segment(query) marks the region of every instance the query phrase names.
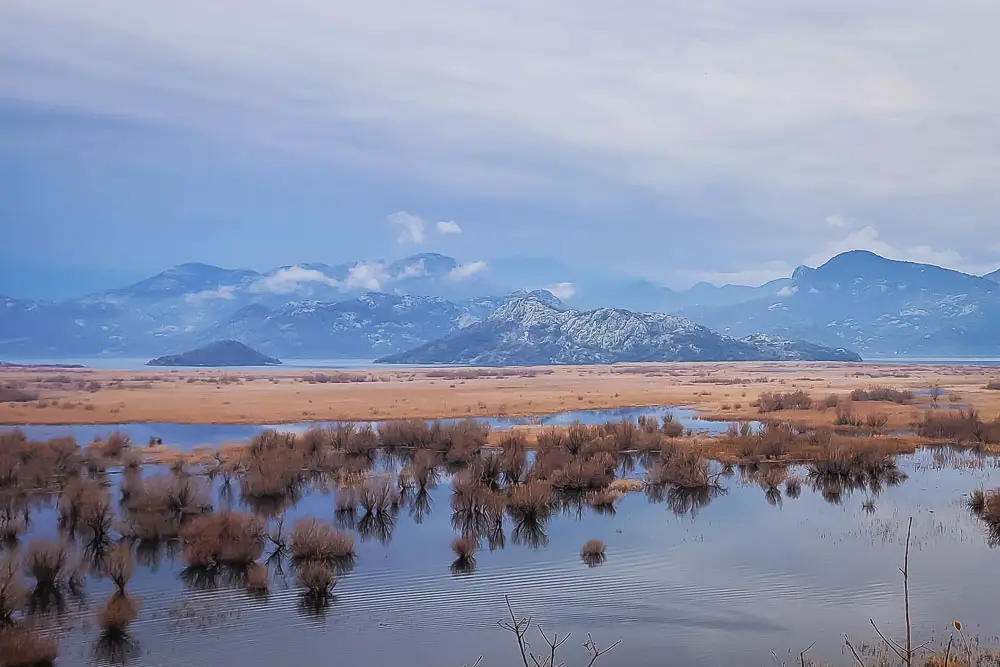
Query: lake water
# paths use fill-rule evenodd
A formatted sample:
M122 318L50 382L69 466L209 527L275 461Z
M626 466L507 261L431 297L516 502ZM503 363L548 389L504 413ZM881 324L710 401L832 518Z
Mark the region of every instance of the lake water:
M144 444L154 437L162 439L162 443L184 450L189 450L197 446L216 446L229 443L247 442L255 435L265 429L272 428L294 432L301 432L318 425L333 424L338 422L302 422L271 425L179 424L175 423L126 423L115 425L26 425L20 427L31 439L46 439L55 437L72 436L82 443L104 438L117 429L129 435L134 443ZM634 420L644 415L660 418L669 414L686 428L696 432L721 433L726 431L729 424L698 419L694 411L677 407L650 406L644 407L586 410L578 410L528 417L479 418L499 430L521 425L565 426L577 422L590 425L625 419ZM443 418L442 423L451 423L460 420ZM374 427L379 422L371 422Z
M941 638L956 618L974 635L995 636L1000 609L994 585L998 553L988 546L984 528L965 510L963 494L975 488L1000 486L994 460L924 452L898 459L909 479L874 496L875 513L862 511L866 493L854 492L833 505L806 485L800 497L771 504L759 486L742 482L739 474L723 481L727 491L695 511L676 514L668 504L630 493L610 517L586 508L562 512L544 525L544 537L525 544L506 523L505 545L492 551L483 543L473 573L457 575L450 570L452 529L447 479L431 493L430 509L418 521L412 507L404 506L387 541L359 535L357 566L339 581L332 604L320 614L303 610L293 576L272 571L272 593L263 601L235 588L201 589L181 581L182 559L166 556L153 567L140 567L128 590L143 602L140 617L131 628L139 653L129 664L148 666L309 667L319 664L430 667L471 665L482 654L484 667L515 665L514 640L495 625L505 616L504 595L509 595L518 614L531 615L549 631L574 633L563 656L568 664L580 664L587 631L603 646L622 639L622 644L598 664L619 667L678 665L753 666L775 664L771 653L797 652L815 642L808 656L840 665L851 664L841 649L843 632L858 642L874 639L869 617L897 638L902 635L902 557L908 516L914 517L910 564L914 643ZM58 664L62 667L94 664L94 611L111 593L109 582L91 576L86 602L71 602L59 624L64 630ZM334 495L315 491L289 510L286 526L297 516L334 517ZM607 563L592 569L579 562L580 545L593 537L607 542ZM55 534L52 505L33 512L34 534ZM237 484L233 495L218 500L220 506L242 509Z

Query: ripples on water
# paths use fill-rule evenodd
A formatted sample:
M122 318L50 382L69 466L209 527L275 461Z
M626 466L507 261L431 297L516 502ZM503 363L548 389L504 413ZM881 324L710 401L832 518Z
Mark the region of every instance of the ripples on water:
M849 665L841 650L842 634L871 639L870 617L898 637L901 633L901 561L907 516L915 516L911 558L911 595L915 637L941 637L957 618L975 633L994 634L998 608L993 587L998 553L987 546L983 528L965 509L963 495L978 486L1000 486L994 460L926 451L898 459L910 479L875 496L873 515L861 509L868 493L846 493L839 504L830 504L806 485L800 498L766 498L762 488L735 475L724 480L727 492L693 505L654 503L641 493L626 496L613 515L601 515L584 506L559 513L543 526L544 540L516 540L509 519L505 524L505 547L491 551L484 540L473 573L454 574L449 479L431 492L419 525L410 506L402 508L389 536L359 535L356 567L341 578L331 604L320 613L305 610L288 565L283 575L272 567L272 591L264 601L233 587L201 588L181 580L181 554L164 554L151 566L140 567L128 590L143 606L132 628L136 665L246 667L254 665L399 664L414 667L472 664L482 653L485 665L510 665L515 645L495 624L506 614L503 595L509 595L518 612L531 615L548 630L574 633L563 658L572 665L584 656L579 645L590 631L601 644L624 641L602 664L621 666L677 664L762 666L790 649L795 653L816 641L811 657ZM82 665L96 662L94 611L111 593L111 583L91 576L85 600L69 600L58 626L63 629L59 665ZM287 512L286 528L302 515L334 520L334 494L312 491ZM594 537L607 543L607 563L591 569L580 562L580 545ZM31 536L56 535L53 505L34 511ZM237 487L230 496L218 496L217 508L243 509ZM678 516L669 507L696 509Z

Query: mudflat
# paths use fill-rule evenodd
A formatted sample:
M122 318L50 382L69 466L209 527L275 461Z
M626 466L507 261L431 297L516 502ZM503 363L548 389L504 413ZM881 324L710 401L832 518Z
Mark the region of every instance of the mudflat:
M0 384L14 400L0 401L0 423L8 425L149 422L241 424L339 420L523 416L574 410L660 405L690 406L707 418L730 421L758 419L762 414L757 404L763 394L806 392L814 402L812 409L778 410L768 416L808 425L830 425L835 403L827 397L837 396L842 404L854 390L884 387L913 392L912 398L901 404L883 401L851 401L851 409L862 419L873 413L887 417L886 429L905 429L930 409L974 409L990 420L1000 413L1000 392L986 387L1000 378L1000 369L982 366L942 365L803 363L738 363L733 362L518 368L433 368L338 371L292 371L277 369L245 371L194 370L116 371L86 369L0 368Z

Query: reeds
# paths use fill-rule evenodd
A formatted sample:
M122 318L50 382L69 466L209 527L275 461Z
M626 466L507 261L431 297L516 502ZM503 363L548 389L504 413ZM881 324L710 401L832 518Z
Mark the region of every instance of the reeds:
M1000 443L1000 418L989 421L983 421L977 411L971 409L954 411L934 411L926 413L924 418L917 426L918 435L925 437L980 445Z

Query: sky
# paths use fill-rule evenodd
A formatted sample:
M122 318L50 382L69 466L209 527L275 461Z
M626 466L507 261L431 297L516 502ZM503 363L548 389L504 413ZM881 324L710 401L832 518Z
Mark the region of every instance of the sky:
M123 284L188 260L261 270L286 264L396 258L425 250L453 255L465 265L526 257L638 276L676 288L699 282L758 284L852 248L984 274L1000 266L1000 90L994 83L1000 55L1000 4L992 0L840 0L706 0L699 2L564 0L455 1L227 0L102 0L98 2L3 0L0 17L0 293L23 297L73 293Z

